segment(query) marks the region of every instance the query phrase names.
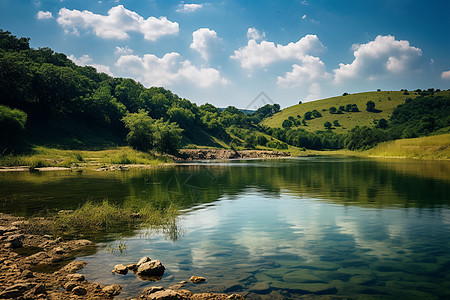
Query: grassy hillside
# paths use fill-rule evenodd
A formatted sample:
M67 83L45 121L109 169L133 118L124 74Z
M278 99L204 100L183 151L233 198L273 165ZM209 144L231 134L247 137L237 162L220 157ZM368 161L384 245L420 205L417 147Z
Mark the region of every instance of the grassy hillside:
M365 154L370 156L391 157L417 158L424 159L450 159L450 134L439 135L409 139L404 139L385 142L378 145L372 149L362 152Z
M374 127L379 119L383 119L389 120L393 110L399 105L405 102L405 99L410 98L414 99L419 95L411 90L407 96L401 91L380 91L378 92L367 92L335 97L296 105L286 108L269 118L263 120L262 124L271 127L281 128L283 121L287 119L291 116L298 120L302 121L306 112L316 110L322 114L322 117L316 118L306 121L307 126L294 126L291 128L302 128L308 131L324 130L324 123L328 121L333 124L333 120L338 120L340 126L331 126L336 133L344 133L350 130L356 126L365 126ZM345 106L348 104L356 104L360 112L344 112L341 114L331 114L329 110L331 106L339 109L340 106ZM379 112L370 112L366 111L366 103L370 100L375 103L375 107ZM435 96L444 95L450 95L449 91L435 92ZM300 119L296 116L300 115Z

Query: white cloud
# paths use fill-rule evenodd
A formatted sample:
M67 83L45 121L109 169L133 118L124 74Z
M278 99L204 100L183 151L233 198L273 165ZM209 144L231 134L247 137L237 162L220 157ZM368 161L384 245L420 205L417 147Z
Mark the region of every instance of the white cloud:
M114 76L110 69L110 67L105 65L97 64L92 63L92 58L89 57L89 55L84 55L79 58L76 58L72 53L68 58L73 61L76 65L83 66L91 66L97 69L98 72L105 73L111 76Z
M186 81L203 88L209 87L215 84L226 84L229 82L222 77L219 71L213 68L198 68L192 65L188 60L182 61L179 53L174 52L165 54L161 59L151 54L147 54L142 57L134 55L125 55L120 57L116 62L116 66L126 73L131 74L139 81L148 86L165 86L180 82Z
M118 55L128 55L133 53L134 51L127 46L123 47L116 46L115 54Z
M380 76L388 74L392 74L396 75L403 74L420 69L422 50L410 45L409 41L399 40L395 40L395 36L384 36L378 35L375 40L363 45L353 45L355 60L350 64L339 63L339 69L334 69L335 77L335 82L340 82L344 80L359 77L370 79L374 79Z
M442 79L446 80L450 80L450 70L448 71L442 72L441 77Z
M302 66L295 64L293 66L292 72L287 72L284 77L278 76L277 81L278 85L286 87L292 87L301 86L317 80L330 78L332 76L326 72L326 67L324 63L317 57L306 55L305 57L301 58Z
M37 14L37 19L41 20L48 19L52 19L53 17L52 13L49 11L39 11Z
M261 40L265 38L265 34L263 31L262 35L256 28L252 27L253 28L248 28L247 35L247 37L250 41L250 39L255 40Z
M190 47L200 53L200 54L205 61L209 60L211 53L217 45L220 40L218 37L216 32L207 28L201 28L194 32L193 33L193 40Z
M302 18L303 20L307 18L307 15L306 14L302 16Z
M285 46L279 44L275 45L273 42L261 41L259 44L255 39L250 39L247 46L234 51L234 55L230 56L231 59L239 60L242 68L248 69L252 69L256 67L261 68L265 67L275 62L286 60L301 60L307 53L320 50L324 48L316 35L307 35L295 43L292 42Z
M135 12L125 9L123 5L119 5L111 8L106 16L92 13L86 10L82 11L63 8L59 11L59 15L57 22L62 26L66 28L76 28L80 27L86 29L92 29L95 34L99 37L107 39L125 39L129 37L128 32L139 32L143 34L145 39L152 41L156 40L162 36L177 34L179 31L179 23L169 21L166 17L155 18L151 17L145 19Z
M178 12L181 12L186 13L193 12L203 7L203 4L181 4L179 9L175 10Z
M321 95L321 88L319 83L312 83L308 91L308 94L305 99L305 102L319 99Z

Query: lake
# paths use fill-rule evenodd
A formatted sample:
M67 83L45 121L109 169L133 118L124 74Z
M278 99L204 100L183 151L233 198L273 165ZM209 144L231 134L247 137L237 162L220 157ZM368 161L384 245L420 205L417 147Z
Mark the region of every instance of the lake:
M26 216L43 209L73 209L88 200L100 201L106 198L113 203L128 205L144 201L163 207L175 202L183 210L177 221L177 228L166 233L145 228L125 233L111 233L98 239L100 246L95 254L77 258L89 263L80 271L88 280L105 284L116 283L124 287L119 298L137 296L143 288L151 286L171 286L194 275L206 277L207 282L197 285L189 283L184 287L194 292L222 292L243 294L249 299L294 299L306 294L339 296L366 299L450 299L450 161L386 160L326 157L256 160L217 162L198 162L157 169L108 172L81 172L0 173L0 211ZM155 282L139 280L134 274L120 275L110 273L114 265L135 263L143 256L159 259L165 265L166 271L161 281ZM125 251L118 251L119 245L125 245Z

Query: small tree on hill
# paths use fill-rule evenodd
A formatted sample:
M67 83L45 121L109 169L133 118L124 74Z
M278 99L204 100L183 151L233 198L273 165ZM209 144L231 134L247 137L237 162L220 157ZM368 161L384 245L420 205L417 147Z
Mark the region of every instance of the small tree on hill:
M335 114L337 112L337 108L335 107L330 107L329 111L330 111L331 114Z
M324 123L324 127L327 129L331 129L332 124L328 121Z
M333 123L333 124L335 127L339 127L340 125L338 120L334 120Z
M139 113L129 113L121 119L122 121L129 132L126 137L127 142L132 148L137 150L146 152L153 148L155 140L154 133L154 129L153 125L154 121L148 114L145 110L139 110Z
M293 126L293 122L291 120L287 119L283 121L282 126L284 128L289 128Z
M373 101L369 100L366 104L366 110L369 112L375 112L375 103Z

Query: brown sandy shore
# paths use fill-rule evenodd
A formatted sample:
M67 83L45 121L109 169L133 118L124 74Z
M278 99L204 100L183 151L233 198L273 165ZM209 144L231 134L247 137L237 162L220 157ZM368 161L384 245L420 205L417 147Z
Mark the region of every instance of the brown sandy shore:
M95 282L90 282L83 275L75 273L88 263L80 261L73 261L74 256L81 251L95 251L95 245L88 240L64 240L48 235L29 234L31 224L28 220L0 213L0 299L110 299L120 294L121 287L116 284L106 286ZM155 287L141 291L136 291L136 294L141 293L136 299L194 299L198 300L205 299L245 299L241 296L236 294L232 295L208 293L194 294L182 288L185 281L171 287ZM48 221L41 219L33 220L32 224Z

